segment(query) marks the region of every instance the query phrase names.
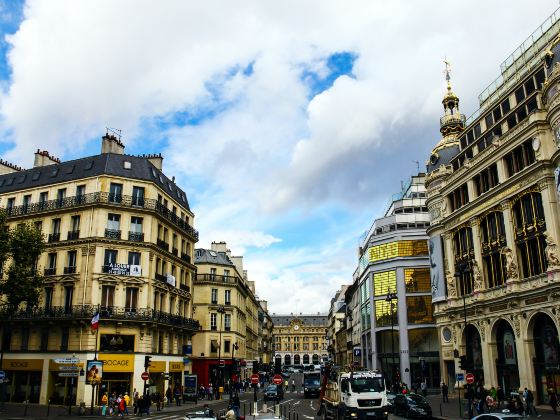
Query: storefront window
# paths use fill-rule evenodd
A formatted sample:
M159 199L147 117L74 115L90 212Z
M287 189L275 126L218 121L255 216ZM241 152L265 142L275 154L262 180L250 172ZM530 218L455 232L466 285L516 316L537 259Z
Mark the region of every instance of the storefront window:
M552 319L548 316L544 314L538 314L535 319L533 333L534 339L535 353L534 364L537 388L537 402L549 404L549 393L551 390L557 393L560 392L560 346L557 329Z
M123 352L134 352L134 343L135 335L125 335L105 334L100 335L100 351Z
M391 270L393 271L389 271L374 273L373 279L374 287L374 292L375 296L381 296L386 295L391 292L396 292L396 270Z
M500 383L499 384L507 393L519 390L520 384L515 336L512 327L508 322L501 320L497 327L497 340L498 358L496 362L497 372Z
M394 325L398 325L398 309L397 300L392 301L380 300L376 300L374 303L375 307L375 311L376 327L384 327Z
M427 240L419 240L415 241L399 241L373 246L368 249L369 259L370 262L374 262L397 257L416 256L428 256L428 251Z
M408 324L430 324L434 322L432 314L432 309L431 296L410 296L406 298L407 308L407 312Z
M430 273L429 268L414 268L410 269L405 269L404 272L406 292L408 293L417 292L430 292L431 290Z

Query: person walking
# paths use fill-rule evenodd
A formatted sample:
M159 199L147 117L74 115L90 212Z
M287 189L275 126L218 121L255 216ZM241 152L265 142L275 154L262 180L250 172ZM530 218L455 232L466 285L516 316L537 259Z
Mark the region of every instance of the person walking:
M181 395L180 390L178 386L176 386L175 389L174 393L176 404L176 406L180 406L181 405L180 398Z
M107 414L108 397L108 393L104 393L101 400L102 409L101 414L102 412L102 416L106 416Z
M549 388L548 393L549 399L549 403L551 406L555 415L557 414L558 399L555 391L553 388Z
M425 380L423 381L422 381L420 385L422 394L425 398L427 395L427 384Z
M542 417L538 413L534 404L534 396L531 390L527 390L527 387L526 390L526 396L525 398L527 407L526 408L526 414L529 415L533 414L537 416L538 417Z
M448 397L448 385L445 384L445 382L442 382L441 388L442 396L442 400L444 403L448 403L449 402Z
M498 409L501 409L502 405L502 404L505 400L505 394L501 386L498 386L496 393L497 397L498 405Z
M133 396L134 408L134 413L135 415L138 414L139 408L139 394L136 388L134 388Z
M128 394L128 392L125 392L124 398L125 402L125 408L124 412L128 417L128 414L129 416L128 407L130 403L130 398Z
M170 384L165 394L167 401L167 406L170 406L172 401L173 396ZM201 388L204 389L204 388L201 384Z
M292 387L292 392L295 392L295 381L293 378L291 383Z

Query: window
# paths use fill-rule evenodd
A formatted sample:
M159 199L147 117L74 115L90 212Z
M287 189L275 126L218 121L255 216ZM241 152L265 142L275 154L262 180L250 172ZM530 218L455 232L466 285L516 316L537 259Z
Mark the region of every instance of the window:
M104 265L107 266L118 263L117 262L117 258L118 252L117 250L106 249L105 251L104 260Z
M108 285L103 285L102 287L102 291L101 302L100 304L102 309L105 309L112 308L114 304L114 297L115 287L113 286Z
M491 288L504 284L506 279L506 260L501 251L506 244L505 235L505 228L503 214L498 211L492 211L482 218L480 226L481 234L481 244L485 276L488 281L488 287Z
M231 344L230 340L225 340L224 343L224 353L229 353L231 350Z
M126 293L125 310L131 312L135 312L137 308L138 298L138 288L134 287L127 287L126 289Z
M131 265L140 265L141 255L141 253L137 252L129 252L128 257L128 264Z
M12 198L8 198L7 203L6 210L7 208L8 214L11 214L11 212L13 208L15 205L15 199L13 196Z
M468 190L467 184L466 183L461 186L455 190L448 196L451 206L452 211L453 211L469 203L469 199Z
M48 351L48 347L49 333L49 328L47 327L43 327L45 328L41 328L40 345L40 351Z
M381 296L386 295L391 292L396 292L396 272L396 270L389 271L374 273L373 278L374 290L375 296Z
M211 268L210 271L210 275L211 281L215 281L216 273L216 268Z
M474 259L474 251L472 231L471 227L463 227L456 231L453 238L454 244L454 252L455 264L456 268L460 264L466 264L470 267L471 260ZM459 281L459 295L471 294L473 290L473 277L472 270L467 270L466 272L462 272Z
M115 183L111 183L110 185L109 198L108 196L109 202L116 203L120 203L122 200L122 184Z
M34 222L34 226L36 230L42 233L42 221L39 220Z
M138 233L142 233L142 230L143 218L134 216L132 217L131 218L131 232Z
M61 338L60 351L67 351L68 349L69 336L70 330L69 332L69 327L63 327L61 330Z
M508 170L508 174L510 177L519 172L536 161L535 153L532 147L532 140L528 140L524 142L524 143L517 147L511 152L505 156L506 164Z
M57 218L52 220L51 229L52 227L51 231L53 235L59 235L60 233L61 219L59 218Z
M120 215L118 214L114 214L108 213L107 229L114 231L119 231L120 229Z
M29 330L27 327L23 327L21 330L21 341L20 350L22 351L26 351L28 350L29 342Z
M142 207L144 206L144 194L145 190L143 187L133 186L132 197L132 205Z
M68 240L74 240L79 238L80 226L80 216L78 215L73 215L75 216L71 216L71 222L70 226L71 230L68 233Z
M46 206L46 202L48 201L48 192L41 192L39 195L39 207L42 211Z
M546 243L544 235L546 229L546 225L541 195L537 190L523 193L514 201L513 206L515 237L518 253L521 259L522 274L524 278L534 276L545 272L547 267L547 262L545 253Z
M225 302L226 305L230 305L231 303L231 290L227 289L229 290L225 290L224 294Z
M62 188L57 190L57 205L60 207L62 207L64 203L64 200L66 196L66 188Z
M429 324L434 322L432 314L432 307L431 296L414 296L412 297L407 297L406 300L407 306L407 310L408 324Z
M47 258L47 262L48 268L45 269L45 275L55 275L56 273L57 253L49 253Z
M81 203L84 195L85 195L86 186L84 185L78 185L76 188L76 197L78 202Z
M76 250L72 250L67 252L67 265L65 268L65 274L71 274L76 272L77 252Z
M211 303L216 304L217 304L218 300L218 289L212 288L211 291Z
M44 307L46 310L51 308L52 307L53 295L53 287L45 287L44 292Z
M230 331L231 329L231 314L224 314L224 327L226 331Z
M404 278L406 290L407 293L416 292L430 292L431 288L430 273L429 268L413 268L409 269L404 269Z
M374 262L398 257L415 256L428 256L427 241L423 240L419 240L417 241L399 241L375 246L368 248L369 260L370 262Z
M28 212L30 203L31 203L31 195L25 195L23 198L23 212L26 213Z
M70 314L71 312L73 300L73 295L74 287L72 286L65 286L64 289L65 293L64 304L65 312L66 314Z
M217 330L217 314L215 313L211 313L210 316L210 329L213 330Z
M495 187L498 183L498 177L497 164L493 164L479 174L474 177L474 182L476 186L478 196L486 192Z

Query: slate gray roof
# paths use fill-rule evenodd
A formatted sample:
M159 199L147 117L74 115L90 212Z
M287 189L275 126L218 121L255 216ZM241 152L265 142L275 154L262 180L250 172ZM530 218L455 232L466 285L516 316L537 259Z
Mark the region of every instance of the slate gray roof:
M199 264L203 263L224 265L235 266L225 253L221 252L217 252L209 249L197 248L199 249L195 249L195 264Z
M437 151L439 158L434 165L430 160L427 165L427 172L429 173L440 167L440 166L449 164L453 159L460 151L459 146L455 145L454 146L448 147Z
M312 326L317 326L324 327L328 326L328 315L273 315L271 317L274 326L289 326L291 319L297 319L301 321L303 325Z
M152 182L159 186L172 196L186 208L190 210L186 194L172 181L149 161L147 157L106 153L46 166L39 167L0 176L0 194L26 189L88 178L103 175L110 175ZM131 163L131 169L124 169L125 160Z

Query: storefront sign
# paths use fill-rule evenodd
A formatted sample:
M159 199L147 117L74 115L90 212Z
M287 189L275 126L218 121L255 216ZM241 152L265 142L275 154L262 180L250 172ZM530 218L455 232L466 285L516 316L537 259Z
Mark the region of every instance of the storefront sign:
M4 359L2 365L2 370L15 371L42 371L43 367L43 359Z
M106 354L101 354L97 357L103 362L103 372L134 372L134 355L128 355Z
M443 267L442 242L440 234L429 239L428 248L429 246L430 269L431 285L432 299L432 303L446 300L445 277Z
M99 360L87 360L87 366L86 383L93 385L101 383L103 374L103 361Z
M174 287L175 287L176 283L176 281L175 276L171 275L170 273L166 273L166 280L168 284Z
M169 362L169 372L181 372L185 369L184 368L183 362Z
M149 369L150 373L155 372L165 372L166 368L166 362L164 361L150 361L150 365Z
M108 274L128 276L133 276L137 277L141 276L142 269L140 265L134 265L124 264L112 263L107 266Z

